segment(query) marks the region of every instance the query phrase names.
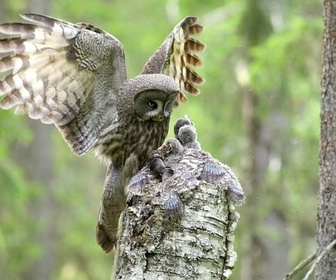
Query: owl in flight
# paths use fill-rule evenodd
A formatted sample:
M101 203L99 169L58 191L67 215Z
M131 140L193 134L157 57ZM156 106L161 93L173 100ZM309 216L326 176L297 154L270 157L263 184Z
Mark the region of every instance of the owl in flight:
M16 106L16 112L27 113L30 118L38 119L47 124L55 124L74 153L80 155L92 150L107 162L108 169L101 201L96 231L97 241L104 251L109 252L117 243L117 228L119 217L125 206L125 197L124 188L128 182L145 164L150 153L162 144L167 134L171 112L181 102L186 101L185 93L198 94L197 86L204 82L203 78L196 73L192 67L202 65L201 59L194 53L205 50L205 45L191 36L202 32L203 27L199 25L197 17L187 17L177 25L145 65L140 75L127 80L123 46L114 36L90 24L84 23L72 23L38 14L25 14L21 17L29 23L0 23L0 107L5 110Z

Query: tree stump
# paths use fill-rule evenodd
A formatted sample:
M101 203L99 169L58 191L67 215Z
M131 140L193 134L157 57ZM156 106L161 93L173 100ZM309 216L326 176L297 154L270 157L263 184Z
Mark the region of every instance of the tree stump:
M120 221L120 235L117 255L115 261L115 272L114 279L228 279L232 272L237 256L233 248L234 234L239 215L235 210L234 204L241 204L244 200L244 194L239 182L229 167L216 160L209 154L200 149L195 129L189 119L185 118L179 120L174 128L176 139L170 139L161 147L152 153L148 164L135 176L130 181L127 188L127 206Z

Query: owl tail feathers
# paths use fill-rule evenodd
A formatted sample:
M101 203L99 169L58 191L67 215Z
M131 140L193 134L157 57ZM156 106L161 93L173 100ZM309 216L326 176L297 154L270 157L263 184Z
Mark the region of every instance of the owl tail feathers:
M115 235L115 238L111 239L111 237L107 234L103 225L98 223L96 229L96 238L98 245L102 248L104 252L108 253L112 250L113 250L117 242L117 235Z
M103 196L100 207L96 229L96 240L99 246L107 253L116 248L117 243L119 235L118 234L118 226L120 217L123 210L125 206L124 204L115 204L114 206L112 201L112 206L105 198L106 192Z

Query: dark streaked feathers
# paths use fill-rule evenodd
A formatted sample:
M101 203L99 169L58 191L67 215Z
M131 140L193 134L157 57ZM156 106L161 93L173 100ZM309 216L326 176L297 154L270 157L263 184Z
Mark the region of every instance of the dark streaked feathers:
M202 61L195 53L204 51L206 45L190 36L200 34L203 30L203 26L199 25L197 17L187 17L182 21L180 22L168 36L164 42L152 57L148 61L145 65L142 73L163 73L173 78L179 85L181 89L181 92L176 102L176 105L187 100L184 93L190 93L195 95L199 93L197 86L201 84L205 81L202 77L193 70L193 68L202 66Z

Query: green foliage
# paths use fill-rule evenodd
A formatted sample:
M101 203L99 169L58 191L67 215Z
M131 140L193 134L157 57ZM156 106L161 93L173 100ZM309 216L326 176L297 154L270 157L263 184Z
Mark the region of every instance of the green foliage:
M24 270L29 268L30 260L38 253L39 249L38 244L34 244L30 239L33 233L36 229L31 223L32 218L27 210L32 202L40 196L40 186L26 181L24 177L24 172L18 163L11 158L11 148L12 150L17 142L26 143L30 141L31 135L20 118L14 118L10 112L0 111L0 184L1 188L0 205L0 278L13 279L18 279L18 275ZM20 135L19 140L16 135Z
M137 75L148 58L161 43L174 25L187 15L198 15L206 29L199 39L207 44L207 51L201 55L205 66L199 71L207 81L201 88L201 95L189 98L189 102L180 106L173 114L172 122L187 113L197 127L199 140L203 148L234 169L248 194L247 201L258 200L258 207L251 209L247 206L237 209L243 215L239 222L236 246L238 250L238 264L233 276L244 269L239 262L244 256L243 245L240 238L248 233L280 243L286 238L262 221L274 213L283 219L285 229L291 232L289 259L293 265L312 248L309 244L314 236L318 163L319 119L319 87L322 19L319 0L307 0L303 8L301 1L278 1L284 4L276 9L259 1L204 1L200 0L164 1L111 1L55 0L50 15L75 22L84 21L94 24L116 36L124 44L129 77ZM51 272L53 279L107 279L111 271L112 256L106 256L95 243L95 228L97 211L104 178L105 166L91 156L80 158L73 156L55 128L54 145L54 174L51 185L54 202L54 240L55 270ZM20 160L12 153L16 146L31 143L34 137L26 126L23 118L14 116L12 111L0 111L0 278L18 279L31 268L33 262L41 257L43 248L34 236L48 225L39 223L29 210L39 199L46 195L45 187L29 179L20 165ZM258 101L255 117L260 126L258 137L264 133L271 138L263 144L268 150L266 170L259 190L250 184L245 171L245 164L258 155L247 148L246 115L247 109L244 98L249 91L254 93ZM11 16L25 11L25 1L10 1L9 8L11 18L17 20L19 16ZM249 228L250 222L245 219L255 220L256 229ZM274 19L280 20L280 24L274 24Z

